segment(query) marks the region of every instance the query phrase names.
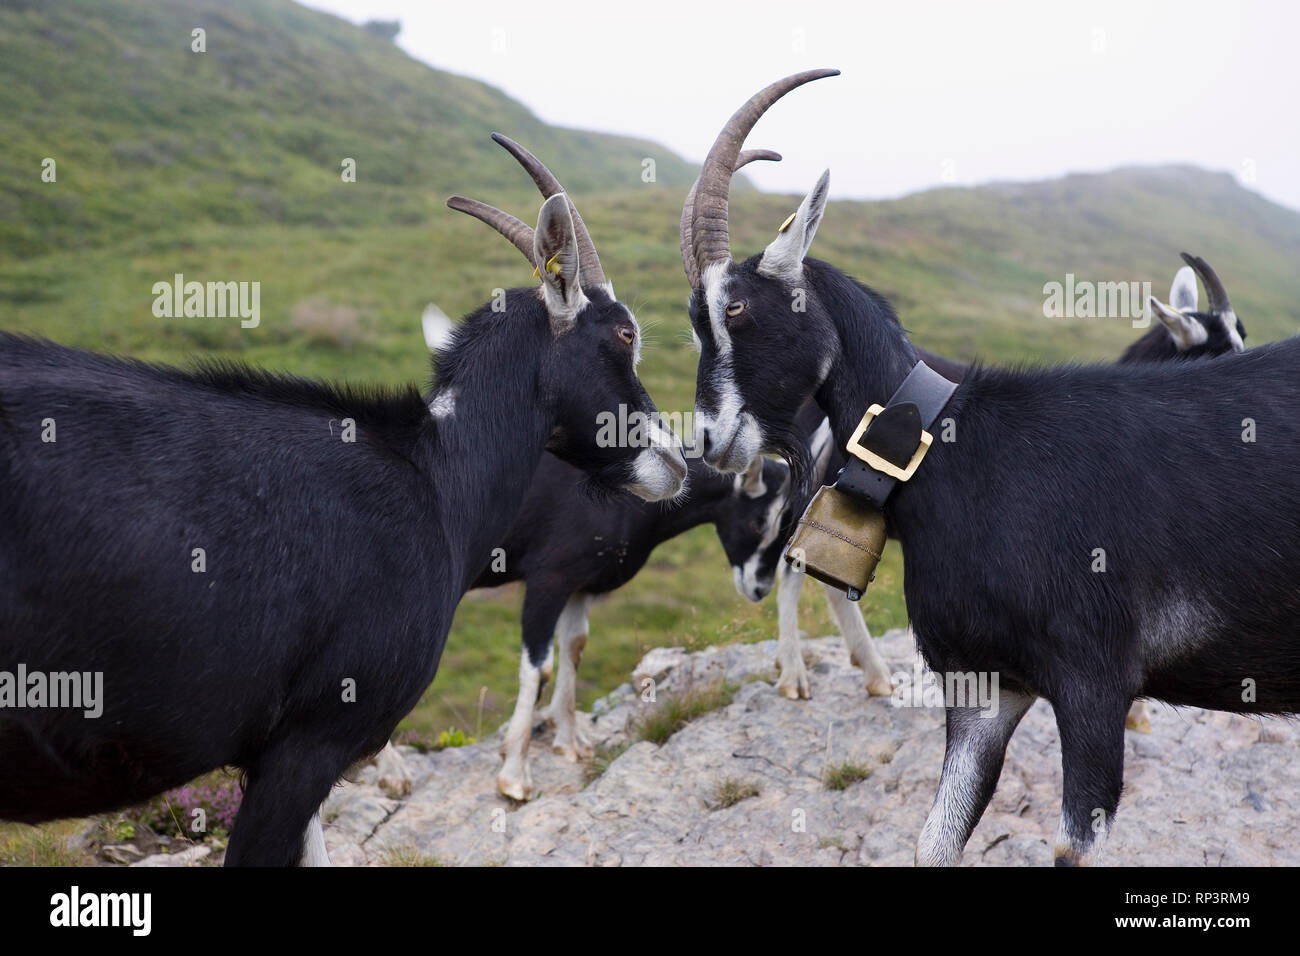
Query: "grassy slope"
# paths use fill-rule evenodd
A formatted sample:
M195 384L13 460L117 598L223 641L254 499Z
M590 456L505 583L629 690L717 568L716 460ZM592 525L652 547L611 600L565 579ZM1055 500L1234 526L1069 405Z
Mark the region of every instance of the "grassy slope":
M549 129L494 90L414 63L387 44L327 17L279 2L170 3L162 20L135 14L131 5L66 2L0 12L0 329L33 331L72 344L176 362L197 354L235 357L301 374L390 383L428 378L417 315L430 298L456 316L485 301L495 287L529 283L529 271L513 248L479 224L440 206L448 191L475 193L531 218L538 204L510 159L485 139L497 127L534 147L577 195L610 275L649 331L642 377L663 410L688 410L692 403L694 362L682 310L685 289L677 253L677 219L689 172L658 147ZM938 190L890 202L832 204L814 251L890 295L918 342L956 356L1001 360L1111 359L1136 335L1125 320L1045 320L1042 286L1069 273L1096 280L1150 280L1163 296L1183 248L1203 254L1220 270L1255 343L1292 334L1300 321L1300 217L1238 187L1229 178L1186 168L1120 171L1038 184ZM645 573L592 612L593 635L579 686L584 703L625 677L645 647L766 638L775 634L775 604L752 605L737 597L712 530L703 527L659 549ZM406 726L428 733L476 724L480 688L487 688L482 727L496 727L514 702L519 590L470 595L460 608L439 676ZM174 274L262 282L262 326L250 331L224 320L157 320L150 313L151 285ZM745 193L732 203L736 251L759 251L798 199ZM873 630L903 623L900 563L891 548L865 609ZM821 634L832 627L822 603L808 601L803 628ZM191 23L208 25L208 61L187 53ZM339 155L358 156L361 181L344 185L336 174ZM39 156L59 157L59 183L39 183ZM343 332L310 321L332 306L345 308ZM660 156L658 184L639 182L641 155Z
M518 174L497 160L486 132L504 129L552 163L571 170L568 187L577 190L623 188L640 181L643 157L654 157L661 185L689 185L693 170L657 144L602 134L551 128L493 87L421 65L387 42L338 19L282 0L172 0L143 4L127 0L15 0L0 11L0 243L20 255L114 242L132 242L182 223L204 221L258 227L270 222L321 227L427 223L452 189L493 193L518 189ZM35 175L44 156L58 161L60 187L52 191ZM338 190L343 158L355 158L359 177L354 189ZM207 53L191 53L191 29L206 29Z

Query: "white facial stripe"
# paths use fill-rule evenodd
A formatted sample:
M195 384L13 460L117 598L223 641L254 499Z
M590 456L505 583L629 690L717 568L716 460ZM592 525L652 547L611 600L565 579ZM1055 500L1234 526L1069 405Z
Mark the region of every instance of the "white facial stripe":
M786 496L778 494L769 505L765 518L765 528L763 536L756 548L741 567L732 567L737 590L744 597L753 599L760 584L758 574L759 566L763 555L776 541L781 531L781 517L786 504Z
M720 356L725 356L730 353L732 344L726 324L725 310L728 303L726 281L728 262L719 262L707 267L703 276L705 299L716 347Z
M702 344L696 331L692 327L691 332L692 343L695 350L698 354L702 352Z

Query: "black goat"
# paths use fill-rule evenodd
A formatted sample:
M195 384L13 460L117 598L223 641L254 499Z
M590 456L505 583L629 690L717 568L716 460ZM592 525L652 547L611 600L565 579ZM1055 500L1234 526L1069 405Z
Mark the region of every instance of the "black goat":
M1179 268L1172 283L1169 306L1154 299L1150 309L1161 321L1128 347L1119 360L1118 364L1206 358L1244 350L1245 328L1232 310L1220 280L1204 260L1188 258L1189 264ZM809 486L790 496L782 520L786 529L779 543L768 547L757 559L760 572L770 575L779 563L778 616L778 691L790 699L809 698L811 691L798 637L798 602L806 574L780 561L784 541L811 499L811 489L833 480L846 461L846 454L831 441L829 426L817 404L809 402L796 419L796 432L815 436L811 440L813 469ZM825 596L848 647L851 661L864 670L867 688L870 694L889 695L893 686L885 663L872 642L859 606L837 588L824 586ZM952 382L961 382L970 366L917 347L918 358ZM1135 700L1126 718L1126 727L1149 734L1152 723L1144 700ZM1208 312L1198 312L1197 268L1201 273L1210 302Z
M588 637L588 608L593 597L618 589L637 575L656 546L702 523L713 522L735 574L737 589L756 600L766 594L774 581L756 579L750 559L778 536L788 488L788 468L781 462L759 458L745 476L719 473L696 458L690 459L686 491L674 501L650 504L624 494L599 503L583 490L584 476L575 468L548 454L543 458L514 525L495 558L472 586L492 587L519 580L525 581L519 693L504 743L505 763L498 777L498 790L517 801L529 798L532 788L527 756L534 722L534 707L550 668L553 639L558 639L558 667L548 716L555 722L554 750L574 760L590 755L591 748L576 720L576 672Z
M378 750L434 677L455 606L509 529L545 448L584 470L598 484L661 499L678 493L686 471L680 449L608 447L596 440L598 413L620 406L656 413L633 368L640 333L629 310L614 299L568 197L558 192L542 205L536 231L490 207L472 207L511 239L540 271L542 287L509 290L501 312L486 305L467 317L439 359L433 394L352 390L220 364L191 373L78 351L45 342L0 334L0 670L102 676L102 714L95 720L69 709L0 707L0 818L30 823L127 806L221 766L241 767L247 782L226 864L290 865L303 858L326 863L317 809L348 764Z
M919 649L932 669L945 677L981 672L1001 678L992 709L947 697L947 750L938 791L918 844L918 863L955 864L995 788L1008 740L1023 715L1039 696L1053 703L1061 740L1065 788L1057 864L1091 862L1113 822L1122 787L1125 713L1136 696L1241 713L1294 713L1300 709L1300 593L1293 570L1300 561L1300 338L1215 360L1013 370L973 367L941 412L955 425L955 441L936 440L913 478L899 484L884 508L887 526L901 544L906 569L905 594ZM790 77L763 90L734 115L706 158L695 192L698 218L686 268L693 285L689 319L702 347L697 382L697 422L705 412L706 461L737 470L764 450L799 457L790 440L799 408L811 398L827 413L837 446L845 444L868 406L888 400L919 359L885 299L807 252L826 205L827 173L765 252L740 263L730 258L726 195L734 158L756 118L783 93L828 71Z

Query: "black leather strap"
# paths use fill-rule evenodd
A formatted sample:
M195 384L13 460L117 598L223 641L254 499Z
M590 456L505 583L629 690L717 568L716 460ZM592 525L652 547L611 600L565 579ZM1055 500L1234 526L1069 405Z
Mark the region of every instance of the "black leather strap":
M923 362L918 362L886 404L886 410L874 419L860 441L862 445L883 458L902 467L910 460L920 441L920 430L929 428L938 417L956 389L957 385L931 369ZM862 500L877 509L882 509L898 480L881 472L849 453L848 463L841 469L834 487Z

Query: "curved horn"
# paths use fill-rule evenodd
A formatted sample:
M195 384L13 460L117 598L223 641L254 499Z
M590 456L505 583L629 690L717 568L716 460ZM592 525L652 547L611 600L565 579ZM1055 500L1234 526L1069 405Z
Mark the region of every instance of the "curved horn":
M1225 288L1216 273L1204 259L1182 252L1181 257L1197 274L1205 288L1208 297L1210 309L1213 313L1222 315L1233 312Z
M526 148L502 134L494 132L491 138L508 151L528 173L545 199L566 191L545 165ZM579 282L586 286L607 284L594 244L584 223L570 196L569 207L577 240L579 259Z
M837 69L821 69L798 73L773 83L752 97L727 121L705 159L693 199L691 247L696 270L700 275L712 263L731 259L728 225L728 204L730 180L745 139L757 121L774 102L793 89L813 80L839 74Z
M685 199L680 222L680 246L684 268L692 289L698 288L700 282L700 274L696 266L692 250L693 220L696 194L699 183L698 176ZM736 171L752 162L761 160L777 162L782 160L781 154L771 150L757 149L755 150L742 150L732 171L733 175Z
M446 201L450 208L471 215L490 226L510 241L523 254L530 265L537 266L534 260L534 229L513 216L487 204L460 196L453 196Z

